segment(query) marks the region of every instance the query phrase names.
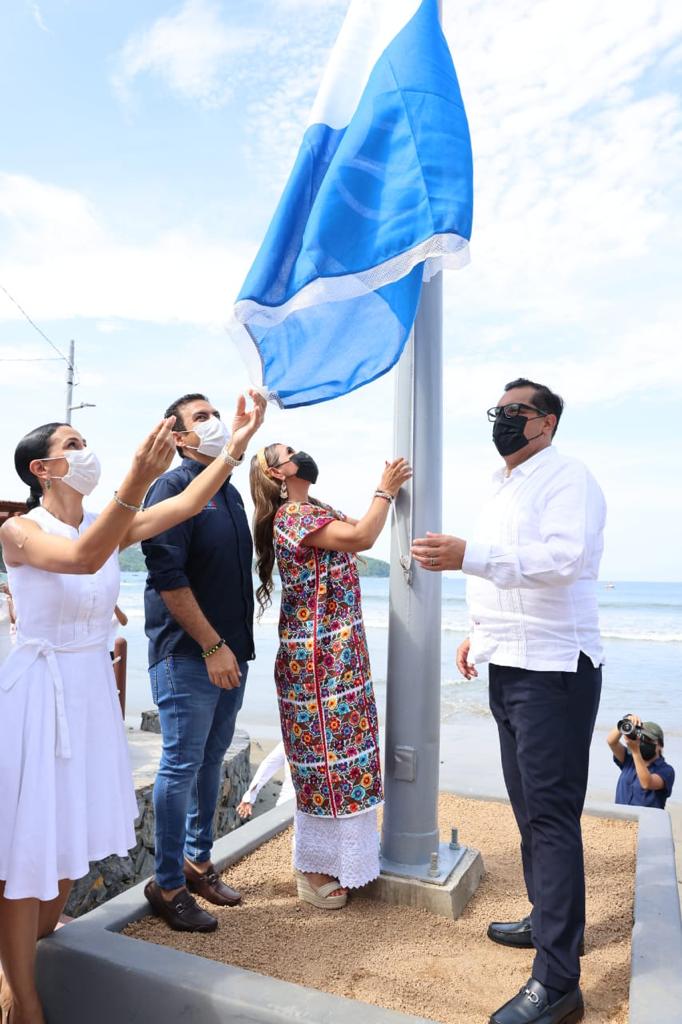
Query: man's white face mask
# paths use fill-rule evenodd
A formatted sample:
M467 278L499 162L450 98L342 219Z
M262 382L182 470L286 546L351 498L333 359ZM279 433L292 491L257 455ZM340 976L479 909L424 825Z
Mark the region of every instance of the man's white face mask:
M89 495L97 485L101 474L101 466L98 458L92 450L85 448L84 449L68 451L62 455L43 459L42 461L53 461L63 457L67 462L69 467L66 474L61 477L51 477L54 481L58 480L66 484L84 496Z
M230 438L230 432L222 420L214 415L205 420L195 423L192 428L199 438L200 442L199 446L180 445L184 448L189 448L209 457L216 458Z

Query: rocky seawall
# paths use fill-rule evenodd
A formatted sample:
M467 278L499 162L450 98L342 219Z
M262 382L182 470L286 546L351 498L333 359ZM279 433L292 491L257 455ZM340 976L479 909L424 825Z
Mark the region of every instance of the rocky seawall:
M78 917L152 875L154 870L154 835L155 827L152 795L155 772L161 749L158 711L143 712L141 730L131 730L128 735L134 764L134 778L139 815L135 823L136 844L127 858L110 856L100 861L92 862L88 874L75 883L65 910L67 916ZM223 762L219 794L214 823L214 837L219 838L232 830L241 822L236 813L236 807L250 782L250 737L244 730L236 729L232 744L228 750Z

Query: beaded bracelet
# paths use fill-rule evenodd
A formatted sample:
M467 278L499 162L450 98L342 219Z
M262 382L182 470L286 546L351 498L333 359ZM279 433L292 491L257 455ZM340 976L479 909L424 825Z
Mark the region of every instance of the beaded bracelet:
M143 511L144 505L142 502L140 505L133 505L126 502L122 500L119 496L117 491L114 491L114 500L119 506L128 511L135 512L135 513Z
M208 658L217 652L221 647L226 646L226 641L221 637L215 645L210 648L206 650L201 652L201 656L204 660Z
M390 505L394 500L394 496L389 492L379 489L375 491L375 497L379 497L385 499Z
M241 455L239 459L235 459L234 457L230 455L227 449L227 445L221 450L221 456L226 465L230 467L235 468L239 466L243 462L244 458L244 454Z

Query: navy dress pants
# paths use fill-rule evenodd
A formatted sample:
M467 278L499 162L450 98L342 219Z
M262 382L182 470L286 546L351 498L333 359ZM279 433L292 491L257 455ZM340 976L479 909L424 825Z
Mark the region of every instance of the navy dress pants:
M531 975L540 983L567 992L578 984L580 970L578 949L585 930L585 880L580 820L587 786L589 750L601 692L601 667L595 668L589 658L581 652L576 672L535 671L489 664L489 704L498 726L505 784L521 836L521 855L528 897L532 905L532 933L536 954Z

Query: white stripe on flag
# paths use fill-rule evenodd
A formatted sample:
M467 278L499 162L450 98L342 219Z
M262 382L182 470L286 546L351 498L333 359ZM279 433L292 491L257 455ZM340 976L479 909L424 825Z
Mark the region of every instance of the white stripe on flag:
M268 307L250 299L240 300L235 305L235 317L241 323L250 323L257 327L279 324L294 312L314 306L322 302L339 302L370 293L407 275L418 264L424 262L424 280L428 280L443 269L459 269L470 262L468 240L456 234L442 234L432 236L413 248L363 272L331 278L317 278L280 306ZM256 363L251 361L250 366L256 367Z
M307 124L325 124L336 130L348 126L363 94L372 70L388 45L416 13L422 0L391 0L390 5L384 0L353 0L330 58Z

